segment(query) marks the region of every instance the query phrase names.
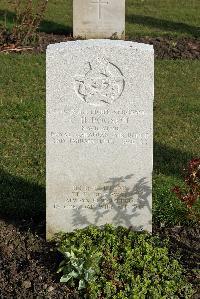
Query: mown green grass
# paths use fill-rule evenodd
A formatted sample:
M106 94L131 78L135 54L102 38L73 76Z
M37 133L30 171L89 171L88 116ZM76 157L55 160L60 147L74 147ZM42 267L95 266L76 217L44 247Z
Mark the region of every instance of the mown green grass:
M174 37L187 36L200 37L200 30L199 26L200 22L200 14L197 12L200 11L200 0L126 0L126 33L128 38L132 38L140 36L165 36L165 35ZM72 31L72 0L61 0L57 1L53 0L49 0L45 18L41 25L40 29L41 31L65 34L70 34ZM4 24L4 16L6 15L7 28L11 28L15 16L12 3L15 1L1 0L0 7L0 21ZM36 4L38 0L32 1Z
M200 17L197 11L200 10L200 2L197 0L132 0L127 1L126 18L126 32L129 37L140 36L165 36L165 35L174 37L183 36L200 36L199 26L200 22Z
M5 217L9 216L14 218L41 217L45 212L45 55L8 55L0 54L0 89L1 117L3 129L1 133L2 151L1 156L2 164L1 187L0 214ZM154 125L154 171L153 190L154 222L164 222L168 225L181 223L185 223L185 210L172 193L171 188L177 184L182 184L181 170L188 160L199 155L199 133L200 123L199 86L198 82L200 66L200 61L163 61L156 61L155 70L155 82Z
M38 216L45 212L45 191L44 187L45 183L45 60L43 55L34 56L30 55L25 56L5 55L1 55L0 58L0 90L1 112L1 118L3 129L1 133L2 149L2 157L3 170L1 178L3 180L1 194L3 197L0 202L0 213L13 217L23 217Z
M200 125L200 105L199 101L200 87L198 81L200 74L200 61L174 61L170 60L168 61L157 61L155 71L155 76L156 82L154 110L154 210L155 220L161 222L167 222L173 224L183 220L185 216L185 211L170 191L175 184L182 184L182 179L181 177L183 168L189 160L200 155L200 139L199 135ZM197 209L200 209L200 205L198 205Z

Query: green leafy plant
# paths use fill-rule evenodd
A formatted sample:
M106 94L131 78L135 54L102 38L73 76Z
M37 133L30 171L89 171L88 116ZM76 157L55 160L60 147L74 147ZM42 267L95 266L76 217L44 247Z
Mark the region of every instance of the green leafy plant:
M109 224L102 228L92 226L67 234L61 234L57 235L57 243L59 250L63 256L63 260L60 265L58 272L62 273L61 282L65 282L79 290L81 298L111 298L115 299L136 298L190 298L193 293L192 286L185 280L183 269L176 259L170 257L165 243L157 237L145 232L135 232L130 229L119 227L115 228Z
M82 254L74 248L74 251L72 249L69 253L65 248L61 248L59 251L64 255L65 259L60 264L59 269L57 273L63 272L63 276L61 277L60 282L66 282L71 281L73 285L73 280L78 279L79 281L78 290L84 289L86 286L86 284L95 281L95 274L97 273L97 269L93 270L93 265L99 264L98 263L100 257L98 253L90 252L82 252ZM73 253L76 252L76 256L75 253Z

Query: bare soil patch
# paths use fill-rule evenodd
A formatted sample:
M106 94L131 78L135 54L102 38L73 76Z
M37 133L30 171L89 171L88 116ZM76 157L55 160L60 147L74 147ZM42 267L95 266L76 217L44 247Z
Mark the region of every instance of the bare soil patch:
M154 38L150 37L143 37L141 38L137 38L133 40L140 43L144 43L153 45L155 50L155 57L161 59L200 59L200 39L196 38L189 38L189 37L174 39L170 37L158 37ZM41 32L39 34L39 39L37 43L33 46L21 47L20 46L16 47L14 43L8 38L8 43L0 46L0 52L15 52L20 53L24 52L39 53L44 53L48 45L50 44L69 41L74 40L72 36L68 36L55 34L49 34Z
M56 298L62 299L71 298L78 298L65 284L59 284L59 278L56 274L57 268L60 261L58 253L55 251L55 247L51 243L47 243L44 238L35 233L25 230L28 228L26 223L17 228L13 225L1 221L0 224L0 298L3 299L18 298L29 299ZM42 227L38 227L39 231Z
M59 278L56 272L60 260L60 256L57 252L53 243L46 242L44 236L45 224L41 223L36 225L32 222L23 222L15 224L9 224L0 220L0 299L21 298L33 298L40 299L44 298L61 299L63 298L78 299L78 295L64 284L59 283ZM169 237L170 243L170 249L171 255L180 251L180 261L186 270L188 279L198 291L193 297L193 299L200 298L200 289L197 288L200 283L200 278L198 273L200 262L200 228L196 227L192 228L176 227L174 228L159 228L154 229L154 233L158 233L161 238Z

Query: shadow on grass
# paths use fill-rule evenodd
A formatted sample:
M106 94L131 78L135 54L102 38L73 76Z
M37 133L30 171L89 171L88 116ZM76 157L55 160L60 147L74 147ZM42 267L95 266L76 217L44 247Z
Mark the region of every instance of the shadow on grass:
M73 31L72 27L65 25L59 24L52 21L43 20L40 25L39 30L40 32L44 32L49 34L51 33L65 35L71 35ZM13 24L15 20L16 16L17 15L13 12L6 10L0 10L0 24L8 23L9 24Z
M14 176L2 170L1 169L0 176L0 218L10 223L16 223L16 225L23 222L28 223L24 226L27 230L29 229L35 231L40 223L43 222L43 226L39 231L43 230L43 235L45 232L45 213L46 209L45 204L45 187L41 186L36 183L32 183L22 178ZM193 154L159 144L155 142L154 145L154 173L181 178L181 171L190 159L194 158ZM141 180L138 185L129 190L126 190L126 196L122 196L124 200L128 199L135 194L137 188L140 192L140 194L147 194L149 190L145 189L144 181ZM108 191L108 198L110 198L113 191L123 178L115 178L107 182L110 187ZM79 223L83 221L79 210L74 217L74 221ZM121 215L116 208L117 213L116 214L118 218ZM102 216L97 214L97 218ZM118 199L120 203L121 198ZM141 199L144 198L140 196Z
M32 183L22 178L11 175L3 170L0 170L0 218L4 220L9 223L20 224L24 223L24 226L28 225L27 229L35 230L35 226L39 225L41 222L45 220L45 188L35 183Z
M149 27L156 28L163 30L173 31L177 31L184 34L190 34L195 37L200 37L200 27L198 27L179 22L175 22L167 20L159 19L154 17L132 14L128 14L126 17L126 21L131 24L132 23L144 25ZM39 28L39 31L47 33L62 34L68 35L72 34L73 30L72 26L69 26L46 20L43 20ZM13 23L16 16L16 14L15 13L8 10L0 10L0 23L4 23L6 19L7 24L8 23Z
M163 30L173 31L177 31L184 34L190 34L195 37L200 37L200 27L198 27L179 22L175 22L167 20L159 19L154 17L148 16L130 14L126 16L126 21L131 24L132 23L144 25L149 27L156 28Z
M45 20L43 21L42 21L40 26L39 29L40 32L44 32L50 34L50 33L64 35L72 35L73 30L72 27L68 26L67 26L50 21Z
M5 24L6 26L6 23L13 23L16 16L17 15L13 12L6 10L1 10L0 8L0 24Z
M192 153L187 152L160 144L156 142L154 142L154 173L157 174L162 174L168 176L173 176L178 178L182 178L182 172L183 168L187 165L188 161L195 157Z

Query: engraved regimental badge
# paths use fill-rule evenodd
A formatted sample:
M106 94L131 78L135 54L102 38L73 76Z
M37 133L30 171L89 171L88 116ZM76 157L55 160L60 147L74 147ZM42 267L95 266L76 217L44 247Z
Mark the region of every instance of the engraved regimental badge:
M122 95L125 85L125 81L122 73L120 69L116 65L109 61L105 58L97 58L91 62L87 62L85 65L83 75L77 76L75 78L75 90L77 94L82 100L91 105L98 106L105 104L111 104L118 99Z

